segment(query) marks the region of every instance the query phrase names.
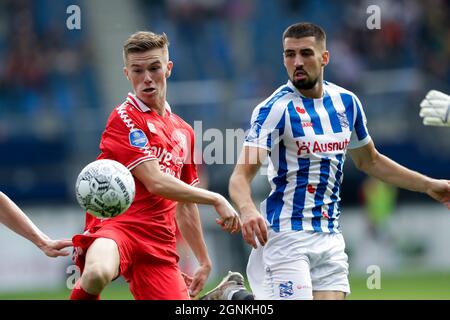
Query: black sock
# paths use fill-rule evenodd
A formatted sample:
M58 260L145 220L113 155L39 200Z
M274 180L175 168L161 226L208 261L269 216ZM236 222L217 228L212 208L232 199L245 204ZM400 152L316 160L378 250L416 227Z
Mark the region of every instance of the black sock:
M239 291L233 294L231 298L231 300L254 300L254 295L251 293L245 290L239 290Z

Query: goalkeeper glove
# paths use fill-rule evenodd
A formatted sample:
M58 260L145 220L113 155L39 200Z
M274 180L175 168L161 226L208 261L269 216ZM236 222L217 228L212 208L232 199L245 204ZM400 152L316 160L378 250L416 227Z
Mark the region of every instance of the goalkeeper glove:
M433 126L450 126L450 96L439 91L435 90L430 90L427 94L425 98L420 105L420 115L423 119L423 124Z

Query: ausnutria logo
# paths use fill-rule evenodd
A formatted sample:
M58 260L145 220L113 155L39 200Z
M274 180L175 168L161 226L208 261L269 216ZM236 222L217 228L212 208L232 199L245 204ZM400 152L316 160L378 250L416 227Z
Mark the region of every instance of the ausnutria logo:
M304 154L317 153L326 152L341 151L345 149L348 145L350 141L347 139L343 140L345 141L337 142L319 143L318 141L308 142L302 141L304 142L296 141L296 144L298 148L297 156Z

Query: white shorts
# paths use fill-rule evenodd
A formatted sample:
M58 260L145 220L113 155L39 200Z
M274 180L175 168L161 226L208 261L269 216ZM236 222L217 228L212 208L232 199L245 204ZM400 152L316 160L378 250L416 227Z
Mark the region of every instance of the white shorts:
M269 230L268 243L263 247L259 246L251 252L247 267L247 275L251 288L257 299L268 300L304 300L313 298L312 291L338 291L349 294L350 290L348 278L348 258L345 252L345 243L341 233L317 233L301 231L294 231L276 232Z

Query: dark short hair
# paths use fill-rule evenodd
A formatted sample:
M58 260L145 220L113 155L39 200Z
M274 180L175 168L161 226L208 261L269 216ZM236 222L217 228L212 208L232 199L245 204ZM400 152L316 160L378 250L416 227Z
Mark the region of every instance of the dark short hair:
M311 36L315 37L316 41L326 43L326 35L324 31L320 26L311 23L303 22L302 23L298 23L291 25L284 31L283 36L283 42L285 38L297 38L297 39Z

